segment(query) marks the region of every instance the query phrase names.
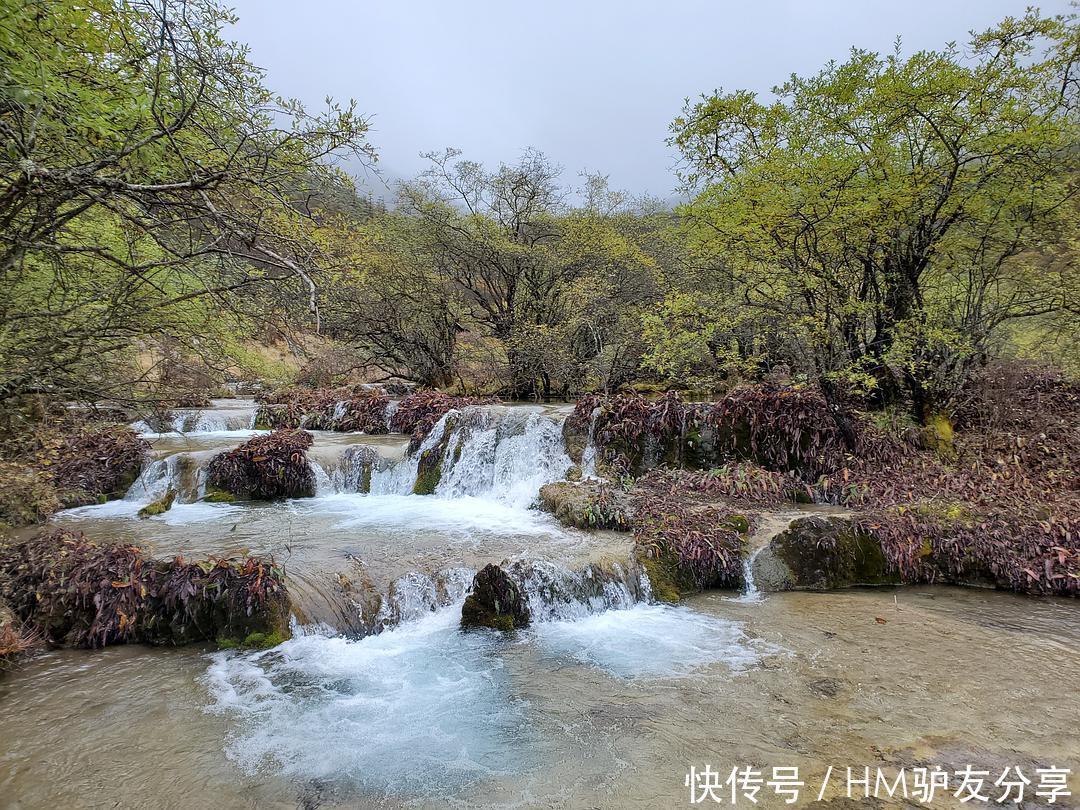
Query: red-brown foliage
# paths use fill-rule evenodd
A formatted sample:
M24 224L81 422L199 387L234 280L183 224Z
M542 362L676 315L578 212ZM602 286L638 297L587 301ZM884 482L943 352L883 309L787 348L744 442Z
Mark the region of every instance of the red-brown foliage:
M495 398L486 398L455 396L432 390L422 390L410 394L401 400L390 421L390 428L393 432L411 434L414 447L418 445L440 419L449 411L472 405L493 404L499 401Z
M685 403L675 391L652 401L638 394L586 395L577 402L571 425L581 431L593 426L593 438L599 448L608 450L609 461L618 455L639 454L648 441L682 458L684 463L713 466L728 460L751 460L764 467L781 472L795 472L810 482L823 472L840 468L851 455L889 458L899 451L898 444L875 431L856 413L848 410L836 415L824 397L815 389L766 384L739 387L715 403ZM693 438L706 432L711 435L712 449L707 455L695 458ZM842 418L848 426L855 442L850 447L839 425Z
M372 436L388 433L386 414L390 399L382 389L362 386L326 389L294 388L280 389L263 396L255 421L271 428L287 427L346 432L363 432Z
M58 491L80 491L93 495L120 496L138 475L150 445L125 425L100 429L86 429L61 437L54 443L42 448L38 456L38 464L49 471Z
M280 623L288 613L283 570L272 561L251 557L238 560L214 559L197 562L153 559L133 545L96 545L81 533L53 530L0 548L0 593L20 618L41 630L50 641L90 647L137 641L152 643L179 643L216 638L220 635L246 635L249 628L267 630L267 623Z
M633 501L636 518L634 530L635 545L650 557L674 565L680 575L688 577L695 588L726 587L740 587L743 583L742 562L743 536L732 524L732 510L722 503L717 503L709 493L693 490L693 482L701 480L691 474L656 470L639 479L633 491Z
M314 495L315 486L314 475L307 461L305 452L313 443L312 435L303 430L279 429L265 435L257 436L237 448L219 454L212 459L207 469L207 485L244 497L259 499L290 498Z

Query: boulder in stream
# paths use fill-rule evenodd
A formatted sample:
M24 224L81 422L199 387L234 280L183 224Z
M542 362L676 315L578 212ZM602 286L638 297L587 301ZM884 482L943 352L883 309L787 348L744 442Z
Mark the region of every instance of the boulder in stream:
M141 519L145 519L162 514L171 508L176 497L176 491L170 488L164 496L139 509L138 516Z
M819 590L861 585L895 584L900 581L899 576L891 571L879 539L850 518L813 516L794 520L786 530L777 535L753 560L753 575L758 588L768 591L807 589Z
M462 610L461 623L463 627L488 627L505 631L509 631L526 626L532 618L523 593L503 569L494 564L487 564L474 578L470 594L465 600Z
M540 503L546 511L550 512L564 524L587 530L606 529L621 531L631 531L633 514L628 493L614 485L594 479L580 481L559 481L544 485L539 492Z
M232 450L219 454L212 459L207 469L207 486L209 495L213 498L222 491L236 497L263 500L282 498L309 497L315 495L315 477L306 457L306 450L312 446L313 438L307 431L294 429L278 429L267 435L258 436Z

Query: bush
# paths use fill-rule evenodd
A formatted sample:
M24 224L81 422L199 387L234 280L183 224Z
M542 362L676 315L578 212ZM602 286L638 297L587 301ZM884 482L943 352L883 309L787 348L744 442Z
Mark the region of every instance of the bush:
M23 621L39 629L50 642L91 648L130 642L177 644L228 637L245 638L252 632L287 634L289 607L283 570L271 561L250 557L237 560L217 559L195 562L153 559L133 545L97 545L81 534L56 529L0 548L0 595Z
M632 494L635 523L634 533L635 555L645 568L657 599L676 602L684 593L710 588L737 588L743 585L742 557L745 543L744 535L751 525L745 516L735 514L726 503L716 503L710 495L693 491L685 486L685 474L655 471L637 481Z
M207 485L239 497L261 500L313 496L315 491L315 477L308 463L305 451L313 444L312 436L304 430L278 429L267 435L257 436L235 449L218 454L211 461L207 469Z
M731 460L749 460L774 472L794 472L809 481L844 464L849 455L889 458L899 451L899 443L874 430L859 414L847 409L836 414L819 391L801 387L765 384L739 387L715 403L686 403L673 391L651 401L638 394L588 395L578 401L569 426L571 433L582 433L591 423L596 447L604 449L607 460L636 473L664 463L706 469ZM847 425L847 436L840 424Z
M101 496L112 499L121 497L138 477L150 445L127 426L119 426L85 430L61 437L57 442L43 448L37 458L37 464L49 471L65 505L95 502Z
M259 427L276 428L300 428L346 432L360 431L370 435L386 434L388 430L386 415L390 399L382 389L360 386L326 389L292 388L280 389L263 397L255 419Z
M390 421L391 432L411 434L412 438L412 449L416 449L438 421L449 411L473 405L494 404L500 400L493 398L455 396L432 390L422 390L410 394L401 400Z

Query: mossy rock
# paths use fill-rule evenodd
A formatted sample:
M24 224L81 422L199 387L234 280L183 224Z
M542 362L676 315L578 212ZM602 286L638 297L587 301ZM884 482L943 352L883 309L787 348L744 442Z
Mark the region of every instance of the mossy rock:
M897 573L891 572L879 540L871 533L859 527L854 521L844 518L807 517L794 520L788 529L776 536L754 560L754 579L763 590L826 590L853 586L897 584L901 581Z
M750 525L747 517L739 514L735 514L727 517L722 521L722 525L741 534L745 534L749 532Z
M957 454L953 424L948 415L944 413L936 413L927 417L921 432L922 443L925 448L936 453L943 459L947 461L956 460Z
M434 493L441 479L442 471L443 449L440 445L423 452L418 462L417 476L413 489L413 494L420 495L430 495Z
M343 462L346 468L351 468L358 471L356 480L357 492L365 494L370 493L373 472L379 462L378 452L372 447L366 446L358 446L348 449L343 458Z
M541 487L539 494L539 501L543 509L551 513L565 525L587 530L606 529L628 532L632 527L632 510L629 497L622 489L590 479L578 482L564 481L554 482Z
M641 546L635 546L635 558L644 571L649 582L653 598L659 601L674 604L680 602L683 597L701 591L691 577L682 571L674 554L670 552L665 553L652 546L647 549Z
M588 443L588 424L581 424L578 419L572 417L566 419L563 424L562 434L567 454L575 464L581 464L584 451Z
M471 590L462 607L461 624L464 628L486 627L504 631L509 631L527 626L531 617L524 595L510 576L498 565L488 564L474 578Z
M231 503L237 500L237 496L225 490L207 485L206 494L202 500L209 503Z
M169 489L164 496L141 508L138 512L139 519L145 519L162 514L169 510L173 504L176 497L176 493L174 489Z
M141 463L129 467L122 472L119 477L113 490L105 494L107 500L116 500L124 497L129 489L138 479L141 472Z
M222 636L215 640L220 649L253 649L258 650L269 649L283 643L291 636L276 631L272 631L267 633L255 631L240 639Z

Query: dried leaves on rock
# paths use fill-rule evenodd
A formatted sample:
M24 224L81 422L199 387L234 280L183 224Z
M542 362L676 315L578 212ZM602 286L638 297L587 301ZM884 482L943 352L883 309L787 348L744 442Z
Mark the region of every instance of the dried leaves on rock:
M266 435L257 436L232 450L218 454L211 461L207 469L207 482L209 486L224 490L238 496L257 499L294 498L314 495L315 480L305 452L313 443L311 434L303 430L291 429L278 429Z

